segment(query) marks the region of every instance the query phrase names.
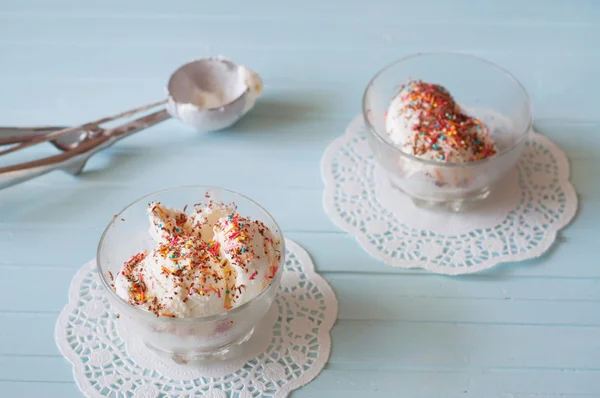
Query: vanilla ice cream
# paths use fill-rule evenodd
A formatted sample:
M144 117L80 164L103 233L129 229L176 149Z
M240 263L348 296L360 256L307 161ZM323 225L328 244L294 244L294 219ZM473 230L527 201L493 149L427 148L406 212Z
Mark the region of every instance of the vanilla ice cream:
M187 215L182 211L166 207L159 203L152 203L148 210L148 215L150 223L149 232L152 238L157 242L165 242L172 236L188 235L190 231L190 227Z
M466 114L454 100L450 93L443 86L419 81L410 81L401 87L400 92L392 99L385 117L386 129L392 142L407 153L423 159L451 163L464 163L483 159L496 155L496 146L489 134L487 126L479 120Z
M210 201L207 205L195 206L193 212L190 217L190 225L196 235L208 242L212 241L214 232L213 229L219 220L235 213L236 209L235 205L228 205L218 202L214 202Z
M261 222L234 215L222 218L216 222L214 240L221 243L221 251L224 257L235 272L236 276L236 286L243 287L244 295L235 301L247 301L248 297L254 297L264 289L270 282L276 271L279 255L275 238L271 231Z
M125 263L114 283L116 293L131 304L159 316L182 318L208 316L222 312L243 304L257 295L268 286L278 267L280 259L279 242L265 224L237 215L235 206L212 202L204 206L196 206L189 216L184 210L171 209L159 203L150 203L148 210L150 225L149 232L156 244L156 248L135 255Z

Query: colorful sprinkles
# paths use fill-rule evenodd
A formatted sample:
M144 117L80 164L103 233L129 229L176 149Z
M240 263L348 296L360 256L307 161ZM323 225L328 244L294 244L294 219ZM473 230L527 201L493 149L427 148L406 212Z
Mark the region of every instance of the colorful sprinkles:
M413 80L402 86L399 93L403 106L398 115L407 119L416 117L416 121L412 126L414 133L411 145L413 155L420 156L433 152L437 153L436 159L443 161L457 161L456 153L469 153L470 155L467 161L475 161L491 157L496 154L496 148L488 134L487 127L479 120L464 113L447 90L440 85Z
M184 316L178 311L173 311L170 302L176 299L186 303L189 299L204 300L211 296L222 300L224 310L230 310L240 298L242 293L247 287L242 281L246 280L261 284L261 289L265 288L274 276L280 260L280 252L276 249L274 240L267 235L268 228L262 223L244 218L235 212L235 206L226 207L230 212L227 216L219 219L214 228L215 238L207 243L201 237L200 230L205 227L208 221L206 217L194 217L214 205L211 201L205 209L198 209L196 204L193 215L187 216L184 212L167 208L159 203L149 203L148 213L154 229L158 233L153 237L160 240L159 245L149 253L145 252L136 254L124 264L121 273L127 282L129 303L147 310L159 317L173 317ZM269 267L263 271L253 268L253 261L265 255L267 247L273 255ZM258 253L253 235L261 234L264 247ZM168 293L151 296L148 291L155 292L157 282ZM247 278L238 279L240 272L249 274Z

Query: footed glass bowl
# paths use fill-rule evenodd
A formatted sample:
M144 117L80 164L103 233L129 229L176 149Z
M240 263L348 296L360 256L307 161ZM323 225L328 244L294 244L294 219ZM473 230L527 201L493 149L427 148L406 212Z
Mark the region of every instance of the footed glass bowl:
M255 328L268 311L278 291L285 260L285 243L279 227L274 219L259 205L246 197L234 192L219 188L197 186L199 187L182 187L156 192L143 197L129 205L113 218L105 230L100 240L97 253L97 265L101 279L108 292L112 306L119 315L122 322L150 348L160 353L169 355L175 361L180 363L192 360L222 358L233 346L241 344L250 338ZM278 269L271 283L259 294L245 303L228 311L206 317L184 318L158 317L154 314L133 306L116 294L112 286L112 275L117 275L126 261L132 256L140 251L152 249L156 246L149 233L149 223L147 213L147 205L153 201L161 202L169 207L183 209L187 204L190 208L195 204L208 204L207 194L211 195L210 200L236 204L238 212L245 217L263 222L281 242L281 257Z
M463 209L467 203L487 198L493 188L516 164L524 148L532 126L532 111L528 94L514 76L492 63L474 56L457 54L434 53L413 55L395 62L378 72L366 88L363 99L363 116L365 121L368 141L376 160L387 172L393 186L408 195L417 206L443 206L455 211ZM442 85L451 93L458 104L469 114L478 118L488 126L490 135L495 141L498 151L493 157L466 163L449 163L441 161L423 159L407 153L390 141L385 124L385 114L391 101L398 93L399 87L411 79Z

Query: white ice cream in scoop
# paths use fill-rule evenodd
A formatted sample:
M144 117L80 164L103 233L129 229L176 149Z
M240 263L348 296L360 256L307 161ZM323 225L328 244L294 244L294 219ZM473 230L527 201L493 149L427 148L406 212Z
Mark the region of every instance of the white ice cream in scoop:
M410 81L402 86L398 94L392 99L385 117L386 128L391 141L404 151L409 154L428 160L451 163L464 163L483 159L496 155L496 146L489 134L487 126L479 120L466 114L455 101L449 92L443 86L419 81Z
M233 205L227 206L221 203L210 203L205 206L197 206L190 216L182 210L168 208L159 203L151 203L149 207L150 233L157 245L149 252L138 253L126 262L113 283L116 293L133 305L159 316L183 318L210 316L236 307L258 295L270 282L280 262L279 242L268 228L260 222L241 217Z
M226 294L233 280L229 266L209 251L205 243L194 237L179 237L173 236L168 242L162 243L146 254L137 255L125 265L114 283L116 292L132 304L159 316L180 317L178 318L206 316L220 312L228 305Z
M221 218L216 224L214 240L220 243L223 255L236 274L236 286L243 288L243 295L235 300L237 304L244 302L260 293L270 282L271 278L275 275L280 254L278 250L279 243L271 232L263 223L245 218L236 215Z
M206 205L200 206L194 206L194 211L190 216L189 220L193 233L197 235L207 242L213 240L214 231L213 230L219 219L232 215L236 210L234 205L228 205L218 202L211 202Z
M187 216L184 211L169 208L159 203L154 202L150 204L148 211L148 215L150 223L149 232L152 238L157 242L165 242L172 236L179 236L189 234L190 228Z

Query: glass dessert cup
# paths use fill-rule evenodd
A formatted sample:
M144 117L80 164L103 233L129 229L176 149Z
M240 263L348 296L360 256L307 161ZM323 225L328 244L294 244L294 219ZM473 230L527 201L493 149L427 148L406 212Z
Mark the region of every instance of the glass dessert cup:
M489 196L495 184L508 174L516 164L524 148L532 127L532 111L529 98L523 86L509 73L496 65L474 56L458 54L431 53L413 55L395 62L378 72L368 85L364 93L362 107L366 128L367 139L377 161L386 171L393 186L406 194L420 207L439 206L455 211L463 210L466 204L482 200ZM479 119L487 125L497 147L497 155L485 159L463 163L454 163L423 159L407 153L390 141L386 128L385 117L390 101L398 94L400 86L411 79L438 84L447 89L465 112Z
M101 280L109 293L108 297L115 311L129 332L137 337L157 353L170 356L175 362L184 363L191 360L214 359L221 359L235 346L243 343L251 337L255 327L267 313L279 289L285 256L285 243L279 227L274 219L259 205L246 197L231 191L215 187L189 186L169 189L153 193L143 197L124 208L119 214L115 215L105 230L100 240L97 253L97 266ZM185 318L157 317L155 314L133 306L116 294L112 286L112 276L116 276L129 258L140 251L152 249L157 245L148 232L149 226L147 208L149 203L155 201L172 208L182 209L187 205L189 210L195 204L207 204L209 200L236 204L238 213L244 216L264 223L280 241L281 257L277 271L270 284L260 293L239 306L228 311L205 317Z

